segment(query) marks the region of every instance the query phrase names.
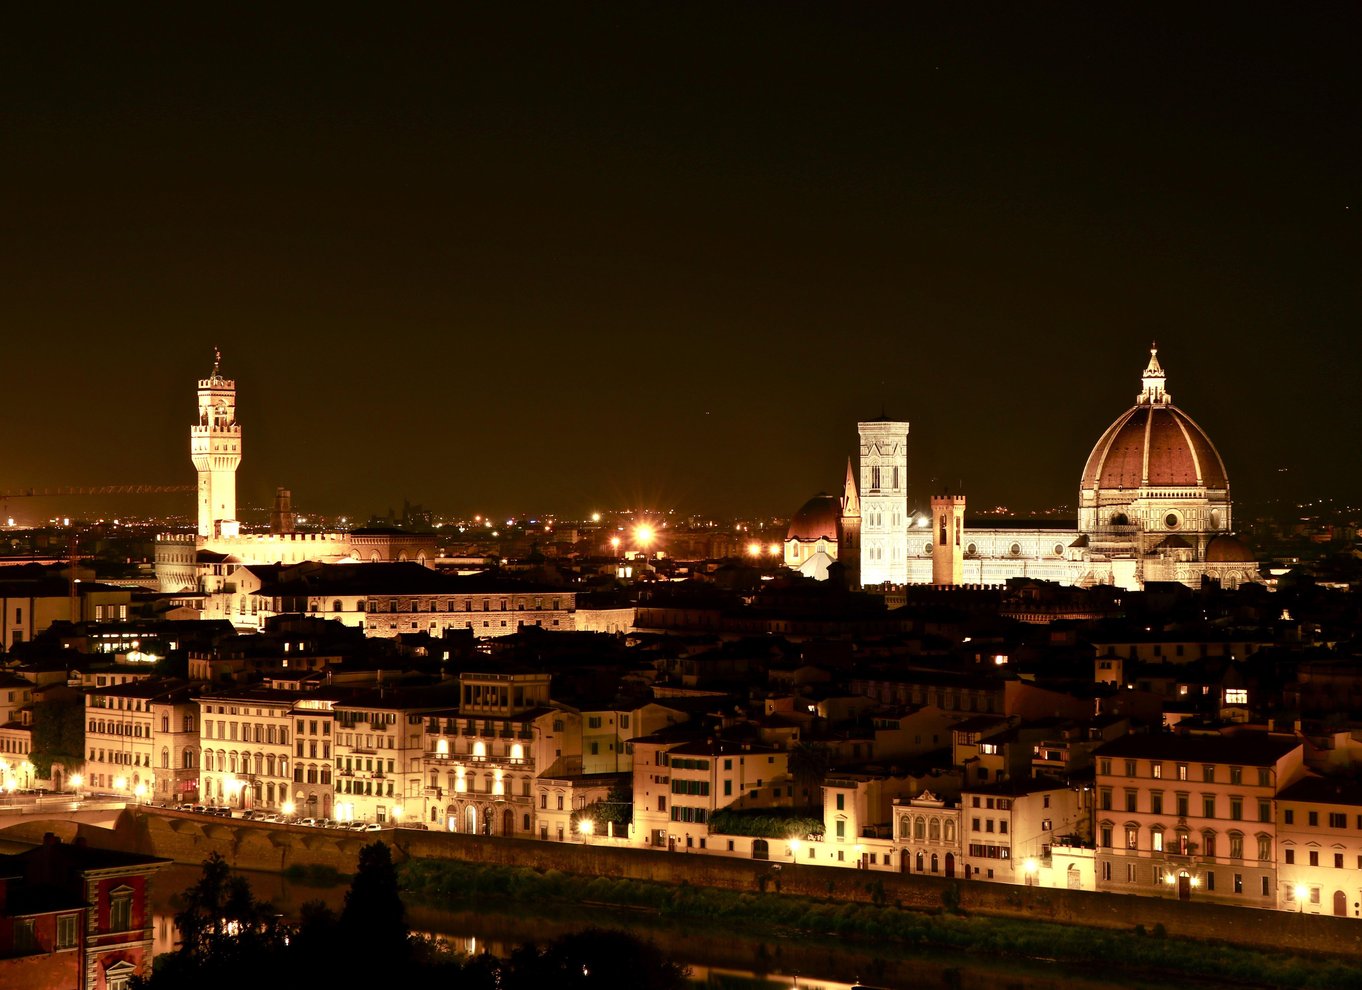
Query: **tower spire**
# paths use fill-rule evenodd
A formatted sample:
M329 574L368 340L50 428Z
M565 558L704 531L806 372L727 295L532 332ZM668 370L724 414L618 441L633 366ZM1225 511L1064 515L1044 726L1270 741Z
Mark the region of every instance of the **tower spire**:
M1171 399L1166 390L1166 375L1157 358L1157 342L1151 342L1149 361L1143 373L1142 380L1142 391L1137 398L1137 404L1169 404Z

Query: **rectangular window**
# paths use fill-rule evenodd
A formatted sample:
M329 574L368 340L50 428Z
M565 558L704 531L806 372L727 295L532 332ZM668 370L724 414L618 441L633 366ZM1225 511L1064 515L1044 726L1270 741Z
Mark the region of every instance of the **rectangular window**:
M1341 853L1334 853L1334 868L1338 869L1342 869L1344 864L1344 855Z
M1178 763L1176 766L1177 779L1180 781L1186 781L1188 778L1188 765L1184 763Z
M1309 865L1314 867L1319 865L1319 856L1318 851L1312 849L1309 853Z
M1162 779L1163 773L1162 763L1158 762L1151 762L1151 776L1155 779Z
M1214 795L1203 795L1203 817L1208 818L1214 818L1216 812Z
M1343 829L1347 827L1347 818L1346 814L1340 813L1329 813L1329 827Z
M1287 809L1283 811L1284 819L1284 823L1287 825L1294 825L1294 811L1291 809Z
M1236 894L1243 894L1243 875L1239 873L1234 873L1234 888L1233 892Z
M1215 782L1215 769L1213 765L1203 765L1203 782Z
M844 794L838 793L836 796L836 809L840 811L845 810L844 803Z
M1271 802L1261 798L1258 803L1259 815L1258 820L1264 823L1272 821L1271 812Z
M130 930L132 926L131 920L132 894L128 893L116 893L110 896L109 930L117 932Z
M1266 897L1270 896L1270 878L1264 875L1261 879L1261 896Z
M1309 827L1313 828L1318 827L1319 822L1318 819L1318 812L1314 811L1309 811L1307 814Z
M1242 820L1243 816L1243 797L1233 796L1230 799L1230 819L1237 821Z
M13 947L16 952L21 953L34 952L38 947L36 936L34 919L28 918L15 920L13 928Z
M61 915L57 921L56 943L55 947L59 949L74 948L78 943L78 915Z
M1162 792L1151 792L1150 797L1150 810L1152 814L1158 815L1163 813Z
M1242 785L1242 767L1230 767L1230 785Z
M1189 796L1185 794L1178 794L1175 796L1176 808L1177 817L1184 818L1188 817L1189 811Z
M1207 891L1215 891L1215 874L1211 871L1207 871L1205 875L1205 883Z
M1158 852L1163 851L1163 833L1159 831L1151 832L1152 846L1153 851Z
M1294 865L1295 861L1295 850L1292 848L1288 848L1284 850L1284 862L1288 865Z

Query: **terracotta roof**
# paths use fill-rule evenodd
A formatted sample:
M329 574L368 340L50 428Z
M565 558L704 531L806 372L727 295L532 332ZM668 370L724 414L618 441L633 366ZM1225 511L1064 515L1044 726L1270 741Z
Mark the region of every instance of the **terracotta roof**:
M1215 563L1228 563L1255 562L1254 554L1244 542L1235 536L1227 534L1222 534L1214 538L1208 543L1205 555L1206 562Z
M1129 409L1106 430L1093 449L1084 468L1081 484L1083 489L1136 489L1147 486L1228 488L1228 481L1223 462L1207 435L1190 417L1171 404L1140 404Z
M1204 735L1182 734L1128 734L1101 747L1095 752L1099 757L1132 758L1255 766L1270 766L1302 744L1300 739L1245 731L1229 735L1219 734Z
M807 501L793 516L788 527L786 539L812 542L820 539L837 540L840 517L840 503L836 497L825 493L819 493Z

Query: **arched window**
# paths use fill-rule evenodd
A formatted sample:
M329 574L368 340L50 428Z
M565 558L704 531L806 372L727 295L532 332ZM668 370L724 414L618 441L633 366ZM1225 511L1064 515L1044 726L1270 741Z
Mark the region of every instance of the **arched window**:
M947 843L954 843L956 840L956 822L952 819L947 819L945 823L944 834L944 841Z
M343 608L341 600L337 599L332 601L332 611L336 613L342 612Z
M916 854L915 859L915 868L916 872L924 872L925 857L923 852L919 850Z
M204 752L204 765L203 769L207 771L214 771L214 764L213 753L210 749ZM186 754L188 755L190 751L186 749Z
M940 841L941 835L941 824L938 818L933 817L929 822L928 831L928 837L932 842L936 842Z
M900 826L899 835L901 839L908 839L911 834L911 820L909 816L905 815L900 817Z
M1207 830L1202 833L1202 842L1203 846L1202 851L1204 857L1209 858L1213 858L1217 855L1216 846L1216 833L1211 830Z
M182 767L188 769L194 767L194 752L192 748L184 748L182 755Z
M169 769L170 765L170 756L168 747L163 747L161 753L161 765L162 769Z
M931 854L930 865L930 871L934 874L939 872L939 859L938 854L934 852Z
M925 819L919 815L914 821L914 840L921 841L925 839Z

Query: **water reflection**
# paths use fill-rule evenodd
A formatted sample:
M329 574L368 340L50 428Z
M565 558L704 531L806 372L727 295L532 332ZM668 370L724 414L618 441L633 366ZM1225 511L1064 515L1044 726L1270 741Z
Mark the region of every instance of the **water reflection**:
M476 911L454 905L444 909L416 903L407 908L411 928L470 956L488 952L504 958L527 941L542 943L591 925L623 929L657 944L669 957L690 967L694 986L708 990L849 990L857 980L882 988L947 987L957 990L1122 990L1153 989L1154 983L1116 978L1091 979L1042 962L981 958L883 943L876 944L808 937L803 934L752 937L730 930L633 918L572 905L536 906L479 904ZM319 901L338 912L343 908L345 886L311 887L291 882L279 875L244 872L257 898L270 901L285 918L297 918L304 902ZM200 879L199 868L175 865L157 872L152 888L154 952L172 951L178 941L172 917L179 906L177 895Z

